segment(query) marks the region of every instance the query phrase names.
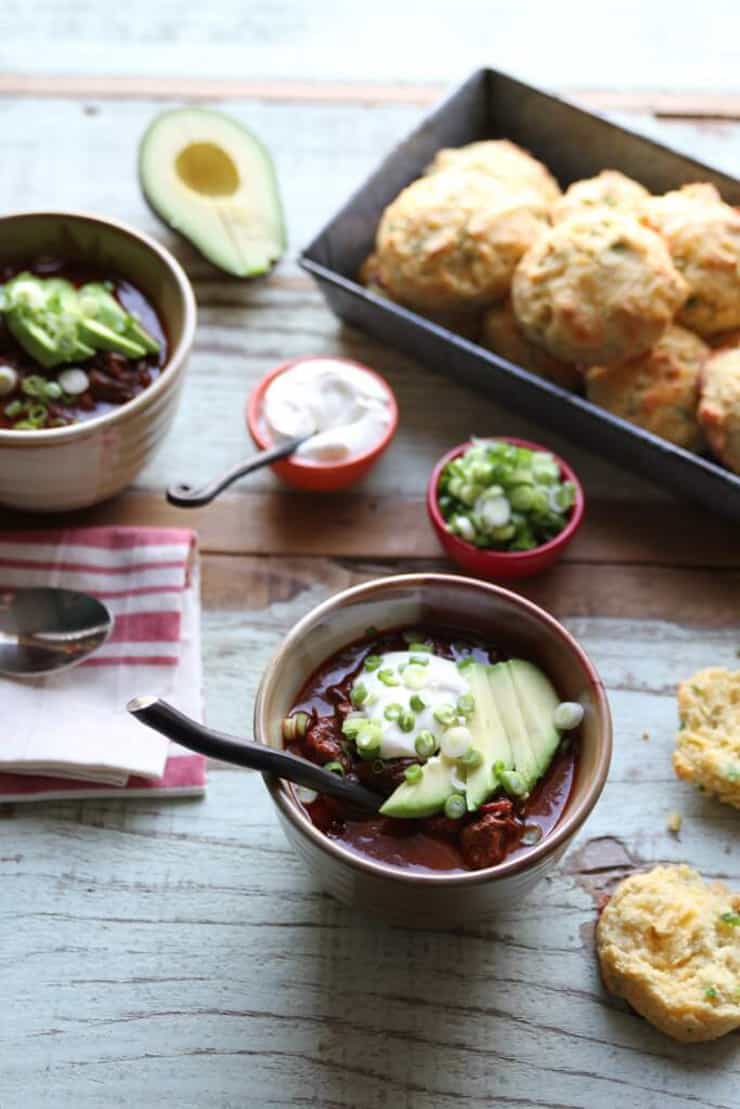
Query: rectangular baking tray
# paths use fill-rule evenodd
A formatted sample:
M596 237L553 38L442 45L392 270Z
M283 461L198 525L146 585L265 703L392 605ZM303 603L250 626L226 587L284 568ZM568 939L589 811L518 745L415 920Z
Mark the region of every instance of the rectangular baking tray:
M438 149L488 138L508 138L530 150L554 172L562 186L612 167L642 182L651 192L660 193L692 181L713 181L729 204L740 205L739 180L493 69L480 69L451 93L387 158L300 255L299 264L314 277L333 312L342 319L406 353L422 363L482 391L593 451L680 495L687 496L740 523L740 478L710 459L690 453L627 422L438 325L365 289L356 279L360 265L373 248L376 229L383 210L405 186L420 175Z

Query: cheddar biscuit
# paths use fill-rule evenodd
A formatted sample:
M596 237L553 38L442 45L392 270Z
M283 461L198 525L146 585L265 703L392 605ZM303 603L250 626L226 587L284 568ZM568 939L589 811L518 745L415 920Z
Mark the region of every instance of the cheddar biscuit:
M650 350L629 360L607 366L594 366L585 374L586 392L589 399L618 416L688 450L697 451L703 446L703 437L697 418L700 374L711 350L699 337L679 326L671 325Z
M650 199L643 207L645 221L664 237L675 265L688 283L689 294L679 316L679 322L705 336L740 327L740 213L723 202L714 185L696 184Z
M546 166L527 151L508 140L487 140L472 143L458 148L446 148L438 151L425 173L432 174L451 169L464 172L480 172L494 179L514 192L524 187L537 193L546 204L551 205L560 195L560 187Z
M581 375L576 368L551 356L546 350L528 340L517 324L510 300L507 299L489 308L484 314L482 324L481 345L508 360L564 388L575 389L580 385Z
M673 755L674 770L679 777L698 785L724 802L740 809L740 671L731 672L720 668L710 668L698 672L678 686L678 700L680 726Z
M721 461L736 473L740 473L740 346L717 351L707 362L702 373L698 417L712 449Z
M676 269L661 238L629 216L600 210L562 221L539 239L517 265L512 285L512 301L516 318L525 335L557 358L570 363L601 364L629 359L651 348L663 334L687 295L687 285Z
M480 173L463 173L449 170L418 179L402 191L383 213L376 237L376 271L380 284L395 301L425 312L467 310L493 303L507 293L516 263L547 227L546 205L533 191L513 193L496 181Z
M594 177L577 181L570 185L560 199L556 201L551 211L551 221L556 224L567 218L598 209L614 210L632 214L640 212L643 204L650 194L644 186L616 170L604 170Z
M667 1035L686 1043L716 1039L740 1027L740 894L733 894L721 883L706 884L688 865L659 866L648 872L635 874L622 881L601 914L596 933L597 950L605 986Z

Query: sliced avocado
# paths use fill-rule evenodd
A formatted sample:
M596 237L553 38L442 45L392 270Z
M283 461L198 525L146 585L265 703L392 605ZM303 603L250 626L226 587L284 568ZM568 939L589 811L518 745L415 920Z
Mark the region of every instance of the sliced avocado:
M456 791L452 783L452 772L455 765L443 756L439 755L431 758L423 765L421 778L414 783L402 782L384 803L380 810L381 814L401 818L424 818L440 811L451 794Z
M39 324L26 312L16 308L6 313L6 320L8 328L18 342L28 354L46 368L51 368L64 360L64 355L57 340Z
M159 341L147 331L136 317L129 314L127 323L126 336L144 347L148 354L160 353L160 345Z
M494 772L494 765L499 761L508 769L513 768L514 764L509 739L496 703L490 676L491 667L475 662L465 668L465 677L470 686L470 691L475 701L475 711L468 725L473 737L473 745L483 757L481 765L467 774L466 785L467 810L473 811L486 801L498 784Z
M554 723L554 712L560 702L557 692L547 676L533 663L518 659L511 659L506 663L515 688L520 709L527 728L529 743L537 760L538 777L542 777L548 768L560 742L560 734Z
M531 789L539 776L538 771L539 761L530 742L527 726L521 711L517 694L508 664L504 662L495 664L491 669L489 678L494 698L510 744L514 767L520 774L527 790Z
M184 235L212 263L228 273L241 277L263 274L279 259L286 245L282 208L274 168L268 151L250 131L234 119L218 111L201 108L182 108L159 114L143 136L139 151L139 178L144 195L155 212L175 230Z
M159 353L160 344L143 326L138 319L128 312L102 283L93 282L82 286L79 292L79 301L81 312L85 318L95 320L113 332L143 347L146 353Z
M98 321L82 316L79 322L79 336L84 343L88 344L96 349L119 353L129 358L143 358L146 354L146 348L141 344L125 336L114 331Z

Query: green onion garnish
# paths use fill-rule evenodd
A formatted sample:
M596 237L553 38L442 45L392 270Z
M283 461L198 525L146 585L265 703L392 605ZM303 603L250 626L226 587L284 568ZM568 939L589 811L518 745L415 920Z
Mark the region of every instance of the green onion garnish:
M430 757L434 754L437 745L435 738L431 732L427 730L423 730L417 736L414 744L416 752L420 757L425 759Z
M389 721L397 721L400 717L403 711L403 706L399 703L393 703L384 708L384 717Z
M378 671L377 676L380 681L387 686L396 686L400 685L400 679L395 674L392 669L383 669Z
M380 656L371 654L365 657L363 664L364 668L369 671L374 671L378 669L382 663L382 660Z
M404 771L404 777L409 784L417 783L421 778L423 773L421 765L415 763L407 767Z
M367 700L368 694L367 687L361 682L356 682L352 688L350 695L350 701L354 707L359 707Z
M413 731L415 724L415 717L412 711L407 710L403 710L398 719L398 723L401 730L405 733Z
M456 820L461 818L466 813L466 801L464 795L457 793L453 793L446 801L444 807L444 813L449 819Z
M344 768L340 762L334 760L324 764L323 768L326 770L343 777L345 772Z
M415 692L410 698L409 704L413 711L418 713L423 711L428 706L421 695Z

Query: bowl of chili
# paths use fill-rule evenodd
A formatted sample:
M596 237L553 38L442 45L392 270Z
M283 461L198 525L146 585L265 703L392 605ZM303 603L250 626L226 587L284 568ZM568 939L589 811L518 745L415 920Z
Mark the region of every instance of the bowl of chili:
M399 819L379 814L348 812L320 797L303 797L285 782L264 778L284 831L319 887L359 910L406 926L439 928L489 916L527 893L554 867L597 802L606 780L611 754L611 720L603 683L581 646L553 617L527 600L500 587L453 575L425 573L395 576L372 581L335 595L304 616L288 634L263 676L255 704L254 727L257 741L290 749L333 769L354 775L385 796L397 790L415 759L393 757L361 763L345 743L347 714L356 708L358 675L382 676L375 665L378 657L399 657L409 635L420 635L437 658L459 663L464 655L473 657L483 671L520 660L541 670L561 701L582 706L582 717L567 743L558 748L545 775L520 803L496 791L470 814L442 807L417 819Z
M90 347L90 333L99 336L103 345L111 340L111 328L85 315L86 332L76 331L67 358L37 366L18 340L11 311L0 317L0 362L4 369L4 395L0 399L0 505L28 511L53 512L86 507L111 497L130 484L161 443L173 420L195 331L196 309L191 285L179 264L163 246L128 225L96 215L65 211L41 211L0 216L0 283L7 290L22 284L28 299L38 302L52 284L74 300L73 309L60 312L57 302L46 336L78 320L80 294L96 298L101 311L121 321L121 333L111 346ZM32 310L24 320L36 326Z

